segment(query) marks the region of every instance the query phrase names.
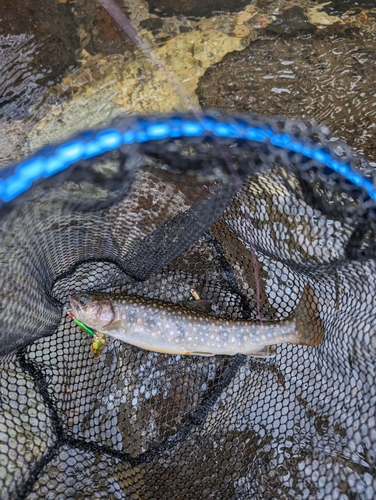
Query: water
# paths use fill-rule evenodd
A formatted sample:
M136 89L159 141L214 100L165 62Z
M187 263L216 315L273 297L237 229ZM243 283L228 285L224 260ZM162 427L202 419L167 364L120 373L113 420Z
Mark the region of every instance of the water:
M320 8L317 2L302 0L294 2L274 1L232 2L228 0L218 0L209 4L201 2L149 2L129 0L123 8L141 34L153 45L158 55L173 72L194 105L283 115L317 121L328 126L333 132L359 151L371 157L375 147L376 97L373 86L375 79L375 58L376 10L372 1L344 2L335 1ZM106 123L117 115L125 113L164 111L187 108L187 102L145 58L98 2L72 1L39 2L37 11L16 1L15 9L7 8L9 2L1 2L0 18L8 20L0 28L1 73L0 88L0 164L24 156L34 149L48 142L54 142L84 128Z

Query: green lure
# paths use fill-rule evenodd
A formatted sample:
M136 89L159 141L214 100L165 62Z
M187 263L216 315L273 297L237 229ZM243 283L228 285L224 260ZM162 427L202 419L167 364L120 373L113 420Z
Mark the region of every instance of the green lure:
M92 352L95 358L98 358L102 353L106 343L106 339L104 335L97 333L85 324L78 319L74 317L72 313L69 313L69 317L81 328L86 332L93 337Z
M95 336L95 332L89 327L79 320L76 318L74 317L72 318L75 323L90 335L94 337Z

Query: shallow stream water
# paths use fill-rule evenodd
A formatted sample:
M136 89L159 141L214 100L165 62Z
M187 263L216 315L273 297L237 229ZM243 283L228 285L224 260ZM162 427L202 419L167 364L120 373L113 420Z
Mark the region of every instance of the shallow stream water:
M162 112L189 108L183 94L187 93L196 107L222 109L271 115L280 114L289 117L315 121L330 128L332 132L372 160L375 148L376 100L376 7L373 0L320 2L309 0L283 1L249 1L214 0L210 2L155 0L148 3L142 0L116 1L142 36L151 43L162 62L176 75L181 91L168 83L165 72L153 66L100 4L93 0L58 0L38 2L38 7L31 1L5 0L0 7L0 164L6 164L49 142L55 142L85 128L105 124L119 114Z

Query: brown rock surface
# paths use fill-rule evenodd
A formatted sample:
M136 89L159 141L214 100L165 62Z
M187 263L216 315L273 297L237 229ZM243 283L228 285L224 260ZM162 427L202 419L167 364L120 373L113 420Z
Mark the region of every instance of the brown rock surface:
M254 112L266 115L280 114L293 118L312 120L329 127L335 135L346 141L353 147L373 157L376 146L375 132L376 124L376 99L375 95L376 65L375 38L369 33L336 25L310 34L284 35L264 35L242 51L229 53L217 64L209 68L199 81L197 93L202 108L219 108L241 112Z

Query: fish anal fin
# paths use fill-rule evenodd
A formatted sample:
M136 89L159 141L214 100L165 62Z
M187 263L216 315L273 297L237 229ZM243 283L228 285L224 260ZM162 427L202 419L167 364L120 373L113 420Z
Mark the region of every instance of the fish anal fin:
M277 353L277 349L275 345L270 345L272 346L263 346L256 350L246 353L244 354L251 357L264 358L275 357Z
M299 303L292 315L296 323L296 342L290 342L299 345L316 346L321 343L324 338L324 325L319 313L318 304L318 299L311 285L306 285Z

